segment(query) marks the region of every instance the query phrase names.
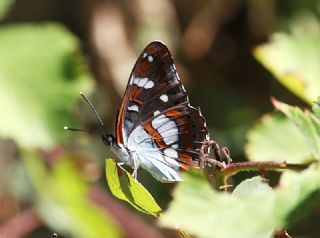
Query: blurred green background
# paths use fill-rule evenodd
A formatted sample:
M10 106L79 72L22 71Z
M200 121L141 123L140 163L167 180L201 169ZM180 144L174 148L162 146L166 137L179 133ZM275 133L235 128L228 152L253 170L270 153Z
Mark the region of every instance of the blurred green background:
M0 0L0 238L36 237L50 237L53 231L64 237L89 238L114 237L177 237L175 232L158 228L154 219L139 214L126 204L112 197L105 182L104 169L105 158L114 156L100 142L101 129L98 120L78 94L83 91L92 101L110 132L114 130L115 118L129 75L138 55L150 41L161 40L167 45L173 54L180 77L188 93L192 106L199 106L206 119L211 138L230 149L234 161L247 161L245 153L252 158L252 148L247 146L247 131L258 123L262 115L274 110L270 100L271 95L290 104L306 107L320 95L320 23L320 1L278 0L243 1L205 0L198 1L166 0L101 1L97 0ZM160 184L141 169L138 178L148 189L163 209L167 207L174 185ZM293 236L319 237L320 206L300 221L292 231ZM62 130L64 125L94 131L94 134L74 133ZM278 159L271 156L265 159ZM309 73L302 74L303 69Z

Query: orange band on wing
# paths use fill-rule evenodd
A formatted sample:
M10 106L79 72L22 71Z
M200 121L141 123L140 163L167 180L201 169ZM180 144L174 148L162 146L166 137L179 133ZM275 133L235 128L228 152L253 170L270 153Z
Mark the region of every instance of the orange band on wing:
M183 113L181 111L177 110L171 110L169 111L168 111L164 114L168 117L174 117L179 116Z
M116 139L118 144L123 144L122 126L123 122L123 114L124 104L124 100L121 105L117 119L116 126Z
M129 98L130 101L133 101L141 105L144 103L144 102L137 98L139 97L139 96L142 92L144 88L135 86L132 89L132 93Z
M179 159L185 162L186 163L191 164L193 160L191 156L189 155L184 153L180 153L179 155Z
M179 162L179 166L183 169L185 170L189 170L190 169L190 165L183 163Z
M148 133L151 137L156 143L158 145L159 149L165 148L166 146L166 145L162 138L160 134L157 130L152 127L151 122L148 122L144 127L144 128Z
M144 77L148 76L149 70L149 66L150 68L149 62L145 59L140 59L140 60L139 64L136 65L135 70L135 77Z

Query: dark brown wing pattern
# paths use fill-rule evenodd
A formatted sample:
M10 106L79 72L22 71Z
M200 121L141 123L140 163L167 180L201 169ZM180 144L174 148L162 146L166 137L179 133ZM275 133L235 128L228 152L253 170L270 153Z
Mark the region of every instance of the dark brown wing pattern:
M206 128L205 121L198 110L190 106L187 94L177 74L172 57L167 47L161 42L156 41L149 44L143 51L139 57L134 67L129 80L121 107L118 114L116 127L117 143L126 145L127 140L133 130L140 125L147 131L162 152L167 148L173 148L178 154L178 161L183 169L187 169L190 165L194 166L198 166L199 156L199 150L201 147L201 142L207 138L208 133Z

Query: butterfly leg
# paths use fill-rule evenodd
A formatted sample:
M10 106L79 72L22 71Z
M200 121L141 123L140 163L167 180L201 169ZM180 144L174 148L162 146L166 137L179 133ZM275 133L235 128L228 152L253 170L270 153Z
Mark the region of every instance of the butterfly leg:
M229 165L232 161L232 159L228 148L223 146L221 150L220 148L219 144L215 141L210 141L209 143L211 144L213 149L214 155L216 160L219 161L225 165ZM221 151L223 151L222 152L225 162L223 160L221 155Z
M137 172L138 168L135 168L132 174L132 175L135 180L136 182L137 180Z
M118 167L122 170L126 172L126 171L123 167L123 165L126 163L122 162L118 162L116 163Z
M133 160L133 171L132 175L137 182L137 173L139 166L138 157L137 159L137 154L135 154L132 156Z
M204 142L203 140L202 146L200 150L200 167L203 168L208 165L214 165L222 169L226 167L225 163L221 161L221 155L220 148L217 142L215 141L209 140L211 141L206 140ZM210 158L209 154L209 148L211 147L213 148L214 158L215 159ZM226 148L223 148L223 152L225 149Z
M215 141L211 141L211 147L212 145L214 155L216 160L221 161L222 161L221 156L221 152L219 144Z
M227 147L223 147L222 149L224 156L226 159L226 161L228 165L232 163L233 160L232 160L229 149Z

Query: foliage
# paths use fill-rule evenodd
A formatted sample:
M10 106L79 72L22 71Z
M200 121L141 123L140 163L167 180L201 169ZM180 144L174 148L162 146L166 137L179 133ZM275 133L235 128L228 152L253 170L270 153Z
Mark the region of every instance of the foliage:
M49 148L65 139L67 134L63 130L64 125L73 122L71 115L71 110L79 97L78 94L82 88L88 88L90 75L86 72L86 68L83 57L78 52L78 43L76 38L60 25L50 24L39 25L31 24L15 25L0 28L0 113L2 116L0 123L0 131L3 136L12 138L19 143L20 146L32 148L36 147Z
M127 202L135 208L140 211L154 216L160 216L162 211L154 199L148 191L135 179L126 171L122 171L122 170L118 168L115 162L110 159L106 159L106 176L108 185L113 195L118 198ZM120 170L120 177L119 174L119 170Z
M320 82L319 78L320 72L320 67L318 67L320 63L320 24L318 20L310 14L299 18L299 21L292 22L291 33L277 33L272 35L271 42L258 46L255 51L255 57L285 86L294 93L309 103L312 103L320 94Z
M258 124L249 130L247 138L249 139L246 148L247 157L252 161L273 161L295 163L308 162L311 156L311 148L299 130L289 119L281 115L267 114L262 117Z
M320 186L320 177L319 170L311 168L301 173L285 172L280 181L281 187L273 190L259 177L245 180L235 188L233 194L215 192L206 180L197 173L189 173L184 175L184 182L180 184L175 191L174 195L175 199L170 206L161 219L161 224L167 227L180 228L200 237L222 237L224 238L233 237L236 233L238 238L252 237L263 238L270 237L275 230L288 224L292 217L288 216L299 206L307 200L314 196L314 192L319 190Z
M114 222L106 213L102 212L100 208L89 201L89 184L83 178L77 169L75 161L76 158L71 155L65 154L58 156L55 165L52 170L48 170L45 166L40 155L34 152L24 152L24 162L32 183L37 194L37 208L41 216L48 225L58 232L67 234L80 238L121 237L121 233L118 226Z
M314 159L320 160L320 122L319 117L312 113L307 110L303 111L297 107L293 107L279 101L273 100L273 103L277 109L284 113L292 122L294 122L297 127L300 131L303 136L304 136L305 140L309 145L311 149L312 155L316 158ZM317 109L317 105L319 105L320 101L314 102L314 108ZM320 98L317 99L320 100Z
M1 1L0 2L0 19L4 17L5 17L5 16L7 12L10 8L11 3L12 5L13 0L3 0Z

